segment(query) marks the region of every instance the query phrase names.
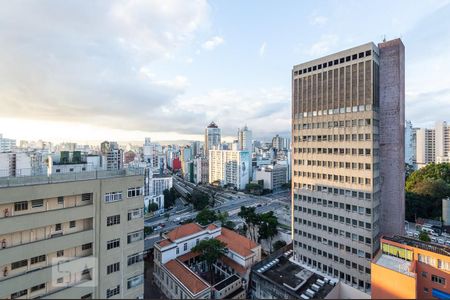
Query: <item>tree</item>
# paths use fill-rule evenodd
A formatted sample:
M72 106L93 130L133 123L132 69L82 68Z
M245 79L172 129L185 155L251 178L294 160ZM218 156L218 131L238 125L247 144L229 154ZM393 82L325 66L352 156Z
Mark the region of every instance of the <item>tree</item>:
M205 261L208 267L209 278L211 285L214 285L214 279L213 264L217 262L217 261L221 256L226 254L227 249L226 248L226 244L218 240L214 239L206 239L208 240L203 240L199 242L196 246L192 248L192 252L196 252L201 254L200 259L203 261Z
M278 222L277 218L272 211L260 215L259 236L259 240L264 239L268 241L269 243L269 251L271 254L272 250L272 238L278 234L277 225L278 227Z
M209 202L209 198L208 195L200 191L196 190L194 190L191 195L191 199L190 200L193 205L194 209L198 210L199 211L203 209L208 206Z
M217 220L217 216L215 212L206 208L204 208L198 213L195 219L197 223L204 226L209 224Z
M148 206L148 210L149 212L153 212L157 210L158 210L159 207L157 203L152 202L152 204L151 202Z
M256 208L254 207L249 207L241 206L241 210L238 214L238 216L244 219L245 225L249 234L250 239L255 242L258 240L257 234L257 230L259 223L259 215L255 213Z
M273 245L273 250L276 251L280 249L286 245L286 242L282 240L278 240L274 242Z
M222 226L231 230L234 230L236 226L236 224L232 221L229 220L225 222Z
M228 212L224 211L226 212L220 213L220 211L217 215L217 221L218 219L221 223L221 227L222 225L223 227L226 222L229 216Z
M405 218L409 221L414 222L417 217L432 219L439 219L442 214L442 208L441 204L442 199L450 196L450 163L444 163L436 164L432 163L412 173L406 180L406 198L406 205Z
M166 189L163 191L164 199L164 208L166 208L166 209L173 206L177 197L175 189L173 187L169 190L170 189Z
M426 242L430 242L431 240L429 236L426 232L422 231L421 231L419 235L419 239L422 241Z
M144 229L144 236L146 237L154 232L153 228L150 226L145 226Z
M405 164L405 179L406 181L409 177L415 170L413 165L406 163Z

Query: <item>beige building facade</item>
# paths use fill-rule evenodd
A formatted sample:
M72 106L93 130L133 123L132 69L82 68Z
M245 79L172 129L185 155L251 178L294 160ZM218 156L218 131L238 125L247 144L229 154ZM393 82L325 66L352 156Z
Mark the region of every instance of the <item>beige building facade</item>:
M143 197L142 190L144 177L142 170L122 170L90 172L39 177L0 178L0 299L18 298L22 299L43 298L109 298L114 299L143 297L143 277L144 267L142 253L144 249Z

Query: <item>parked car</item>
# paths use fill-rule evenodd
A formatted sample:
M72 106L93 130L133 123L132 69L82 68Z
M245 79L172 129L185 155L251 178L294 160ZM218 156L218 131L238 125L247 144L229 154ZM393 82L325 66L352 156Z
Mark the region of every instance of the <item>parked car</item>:
M414 232L413 236L414 234L414 237L418 238L419 237L419 233L418 232Z
M445 244L445 240L441 238L440 238L436 241L440 244Z
M414 235L414 233L410 231L407 231L407 235L410 237L413 237Z

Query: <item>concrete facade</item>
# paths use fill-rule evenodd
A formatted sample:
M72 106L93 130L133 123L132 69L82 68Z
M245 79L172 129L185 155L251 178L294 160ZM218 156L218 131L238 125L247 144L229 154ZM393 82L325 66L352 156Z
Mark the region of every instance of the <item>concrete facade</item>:
M0 278L0 299L15 298L29 299L37 297L48 298L130 298L143 297L143 275L144 269L142 254L144 248L143 233L143 201L142 194L136 191L142 189L143 177L138 170L131 172L84 172L80 178L75 179L74 174L63 174L46 178L40 177L24 177L19 180L0 180L0 268L2 272Z
M404 46L400 39L396 39L378 45L380 53L379 68L379 83L380 97L379 110L380 158L381 202L381 232L385 234L404 234L405 202L405 193L404 189L405 183L405 167L404 163L405 145L404 135L405 113L405 51Z
M325 273L367 293L371 291L370 274L370 260L379 247L379 237L382 230L399 231L399 221L403 224L404 202L403 180L404 175L404 49L400 39L376 45L369 43L299 65L293 66L292 100L293 180L292 208L294 235L294 255L296 260ZM385 188L385 199L381 199L382 184Z

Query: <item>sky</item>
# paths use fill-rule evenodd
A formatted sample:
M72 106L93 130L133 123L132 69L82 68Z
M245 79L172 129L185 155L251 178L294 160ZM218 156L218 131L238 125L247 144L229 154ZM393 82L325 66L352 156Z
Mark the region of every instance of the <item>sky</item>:
M372 41L376 44L385 39L402 38L406 51L406 118L416 126L431 127L436 120L450 120L450 1L337 1L191 0L77 1L17 0L2 2L0 12L0 132L6 137L31 140L41 139L55 142L100 140L135 141L150 137L154 140L201 140L205 128L212 120L218 124L225 139L232 140L239 129L247 125L256 139L268 139L276 134L290 136L291 70L293 65Z

